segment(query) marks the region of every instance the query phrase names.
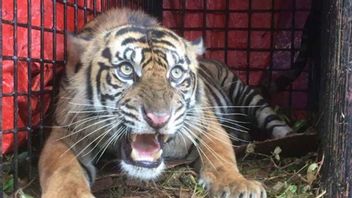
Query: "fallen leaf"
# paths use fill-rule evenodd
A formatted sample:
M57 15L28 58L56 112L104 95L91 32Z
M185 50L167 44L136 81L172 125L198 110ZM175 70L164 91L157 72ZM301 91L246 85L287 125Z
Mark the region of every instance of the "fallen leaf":
M246 153L248 154L256 152L255 151L255 144L251 143L249 143L246 148Z
M275 192L279 192L280 191L284 188L285 185L286 184L280 181L279 181L272 187Z
M273 154L274 154L275 159L279 161L280 159L280 154L282 151L282 150L278 145L274 150Z
M313 163L311 164L310 164L307 170L307 175L306 175L308 183L311 184L315 181L317 176L318 165L317 163Z

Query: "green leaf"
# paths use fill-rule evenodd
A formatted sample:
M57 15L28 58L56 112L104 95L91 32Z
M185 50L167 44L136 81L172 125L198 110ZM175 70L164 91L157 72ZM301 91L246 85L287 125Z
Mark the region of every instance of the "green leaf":
M298 131L303 130L306 126L307 128L307 121L305 120L300 120L296 121L292 127L294 131Z
M302 193L306 193L310 191L311 190L311 186L309 185L305 185L302 189Z
M318 167L319 167L317 163L314 163L310 164L307 170L307 172L314 172L315 173L317 171Z
M21 190L23 189L19 189L17 192L19 198L34 198L30 195L26 194Z
M318 168L319 167L317 163L313 163L311 164L310 164L307 170L307 175L306 175L308 183L311 184L316 180Z
M14 188L14 180L13 175L10 175L9 178L5 179L5 181L3 185L3 190L6 192L13 192Z
M295 194L296 193L298 188L297 187L296 185L289 185L288 190L290 192L293 194Z

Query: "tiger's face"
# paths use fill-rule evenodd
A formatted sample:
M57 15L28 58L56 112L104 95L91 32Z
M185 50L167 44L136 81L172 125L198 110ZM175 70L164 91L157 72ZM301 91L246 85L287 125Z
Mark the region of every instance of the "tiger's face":
M187 115L187 110L196 103L195 97L197 90L197 79L196 81L198 63L196 57L203 52L202 40L192 43L185 40L169 30L158 26L148 28L135 26L125 25L108 32L101 33L91 41L90 48L83 56L88 58L80 61L87 67L86 74L87 89L83 90L97 111L107 114L114 115L116 119L109 119L106 124L110 124L115 127L109 131L110 135L121 142L121 168L130 175L142 179L152 179L158 176L165 167L163 157L163 145L176 134L183 127L184 119Z

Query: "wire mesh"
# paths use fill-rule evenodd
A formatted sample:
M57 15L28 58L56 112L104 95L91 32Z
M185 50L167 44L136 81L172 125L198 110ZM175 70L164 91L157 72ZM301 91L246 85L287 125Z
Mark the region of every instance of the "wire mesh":
M66 44L68 32L78 32L82 26L102 11L106 10L112 7L130 7L136 9L143 9L160 19L167 26L186 38L191 40L201 36L204 40L207 47L206 57L221 60L228 64L238 76L247 83L254 86L259 84L262 75L269 74L269 81L278 73L292 69L298 49L303 28L303 22L310 11L310 4L301 0L287 0L284 7L281 0L175 0L32 0L21 1L14 0L10 1L0 1L0 30L3 34L0 45L0 58L2 63L0 74L0 130L3 138L0 144L4 150L5 137L13 139L13 143L7 147L7 159L0 158L0 186L3 187L4 173L13 175L13 189L18 189L18 177L33 178L40 146L43 145L45 132L49 130L45 127L50 113L48 101L52 101L58 91L58 81L67 57ZM306 68L297 83L292 84L273 102L301 113L306 111L307 105L308 81L309 72ZM279 17L287 16L291 20L289 25L279 26ZM4 80L12 85L12 88L4 87ZM7 71L11 76L3 76ZM296 102L295 98L300 98L301 102ZM4 122L5 118L10 122Z
M204 0L191 1L183 0L163 0L163 14L164 24L189 39L194 39L201 36L205 41L207 49L207 53L205 57L221 60L228 64L239 77L248 84L255 86L259 86L263 75L271 81L273 77L291 69L294 65L294 61L299 49L304 22L310 11L310 1L292 0L283 1L277 0L248 0L244 1L238 0L222 0L218 1ZM272 97L273 103L289 109L298 114L302 113L304 114L307 108L307 101L308 85L306 81L310 73L307 68L294 84L285 89L280 95L280 97ZM291 20L284 24L280 24L285 20ZM302 100L297 102L294 98L299 98ZM165 20L173 17L173 20ZM189 21L197 21L192 23Z
M49 130L46 124L50 116L49 101L53 101L58 91L58 81L62 72L67 59L66 44L68 32L77 33L82 26L102 11L111 7L124 6L143 9L161 19L161 8L162 4L160 0L144 1L73 0L31 0L21 1L13 0L4 2L0 1L1 13L0 32L3 32L1 41L0 54L2 64L0 74L1 83L0 102L0 121L1 140L2 154L7 153L6 158L0 167L1 171L0 180L1 192L12 189L3 189L4 176L9 181L13 181L12 190L19 189L18 178L32 178L35 174L35 168L40 148L44 142L45 132ZM12 85L3 89L4 82ZM2 79L4 73L8 74L6 79ZM5 147L2 142L11 142Z

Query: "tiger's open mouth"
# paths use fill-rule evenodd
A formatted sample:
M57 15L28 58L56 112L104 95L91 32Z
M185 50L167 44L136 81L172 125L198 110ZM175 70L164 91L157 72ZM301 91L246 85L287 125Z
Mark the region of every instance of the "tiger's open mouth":
M131 134L128 138L127 137L122 145L121 153L122 151L122 159L125 163L136 166L146 168L155 168L159 166L162 162L162 155L164 143L169 139L169 135L155 134Z

